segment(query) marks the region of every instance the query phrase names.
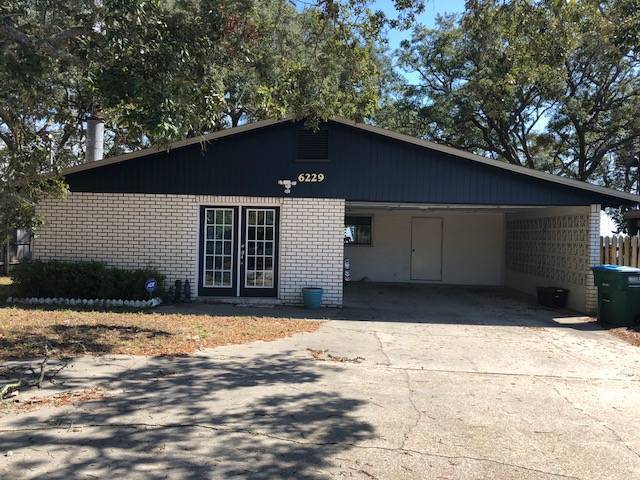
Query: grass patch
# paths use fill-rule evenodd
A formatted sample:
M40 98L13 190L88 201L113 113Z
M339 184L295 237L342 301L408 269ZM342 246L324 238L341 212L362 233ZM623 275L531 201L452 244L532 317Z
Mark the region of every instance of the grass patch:
M45 341L52 347L52 356L65 357L87 354L125 354L161 356L188 355L200 349L232 344L248 343L258 340L269 341L303 332L317 331L321 322L309 320L243 316L233 317L220 317L204 315L167 314L134 312L116 312L30 309L11 307L0 307L0 360L35 358L42 356Z

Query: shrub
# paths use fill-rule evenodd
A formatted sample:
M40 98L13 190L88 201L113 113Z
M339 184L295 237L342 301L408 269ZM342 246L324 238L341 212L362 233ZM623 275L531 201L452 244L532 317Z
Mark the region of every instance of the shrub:
M163 285L165 276L152 269L141 269L129 270L110 267L98 262L33 261L20 264L11 272L14 281L13 292L17 297L50 297L94 299L118 299L139 300L149 298L145 288L145 281L152 277L158 281L158 289L153 295L162 297L164 293Z

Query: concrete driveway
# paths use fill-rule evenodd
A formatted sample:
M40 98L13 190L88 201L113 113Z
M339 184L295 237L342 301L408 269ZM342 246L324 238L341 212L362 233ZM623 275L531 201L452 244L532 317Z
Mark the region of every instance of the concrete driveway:
M0 418L0 478L95 478L160 479L241 478L264 479L546 479L550 478L619 479L640 478L640 349L626 344L584 319L531 307L527 302L496 291L355 285L348 291L348 306L341 312L321 312L332 317L316 332L273 342L224 347L183 358L108 357L79 359L66 373L68 385L105 384L112 394L104 400L86 403L77 408L51 409ZM254 315L301 315L302 310L253 308ZM213 311L227 316L239 312L234 307L194 306L191 311Z

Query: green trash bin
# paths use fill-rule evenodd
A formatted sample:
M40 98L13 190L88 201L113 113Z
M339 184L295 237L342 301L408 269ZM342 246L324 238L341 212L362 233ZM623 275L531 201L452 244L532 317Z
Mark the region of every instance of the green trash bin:
M608 324L619 326L631 326L636 324L640 318L640 269L636 268L612 265L600 265L592 268L594 276L594 282L598 289L598 319Z
M318 287L308 287L302 289L303 297L303 304L306 309L319 309L321 306L323 293L323 289Z

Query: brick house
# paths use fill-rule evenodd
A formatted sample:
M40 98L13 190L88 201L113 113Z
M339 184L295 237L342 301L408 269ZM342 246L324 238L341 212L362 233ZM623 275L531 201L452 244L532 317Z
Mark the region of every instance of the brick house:
M325 307L343 304L343 260L348 257L353 281L434 283L439 284L503 286L533 293L537 284L570 288L570 306L577 310L593 310L596 299L589 267L599 262L600 208L638 204L640 197L520 167L366 125L334 119L312 132L293 119L260 122L176 143L169 148L153 148L72 167L64 173L70 192L65 200L46 200L38 207L47 222L32 245L35 259L96 260L123 267L153 267L166 274L169 281L188 278L197 297L261 297L287 304L300 304L302 287L323 286Z

